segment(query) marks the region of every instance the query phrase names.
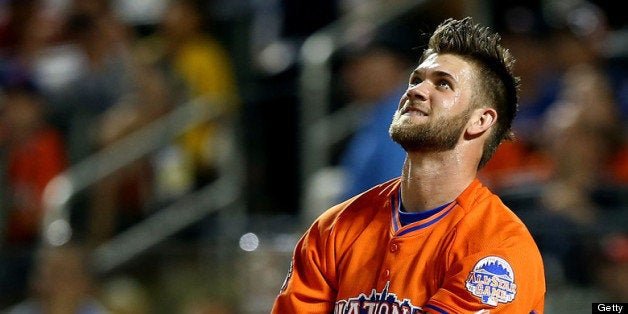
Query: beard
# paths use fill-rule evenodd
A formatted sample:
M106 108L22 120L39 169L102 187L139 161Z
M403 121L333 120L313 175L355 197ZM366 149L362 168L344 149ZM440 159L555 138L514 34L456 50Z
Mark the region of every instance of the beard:
M453 117L441 117L430 120L422 124L414 124L411 119L404 119L399 110L396 111L389 129L389 134L394 141L401 145L406 152L441 152L453 149L458 142L460 137L464 131L472 110L469 109Z

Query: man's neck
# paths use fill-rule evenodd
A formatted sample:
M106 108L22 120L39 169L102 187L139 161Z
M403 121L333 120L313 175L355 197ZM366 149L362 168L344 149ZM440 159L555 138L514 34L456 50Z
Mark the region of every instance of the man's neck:
M401 187L402 199L406 211L411 212L422 212L442 205L450 202L454 200L470 185L477 175L476 164L464 157L455 150L446 152L434 153L409 153L404 164L401 177L402 181Z

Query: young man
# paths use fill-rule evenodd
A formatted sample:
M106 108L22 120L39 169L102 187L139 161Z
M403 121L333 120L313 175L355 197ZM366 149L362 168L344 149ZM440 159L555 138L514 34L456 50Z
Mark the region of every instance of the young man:
M500 200L478 181L477 172L489 159L501 141L512 138L511 125L517 106L518 79L512 75L513 58L507 50L500 46L498 35L466 18L461 20L446 19L434 32L417 68L411 73L407 90L402 96L390 127L390 136L408 152L400 177L382 184L331 208L319 217L297 244L289 273L273 308L275 313L543 313L545 285L542 259L535 243L526 227Z

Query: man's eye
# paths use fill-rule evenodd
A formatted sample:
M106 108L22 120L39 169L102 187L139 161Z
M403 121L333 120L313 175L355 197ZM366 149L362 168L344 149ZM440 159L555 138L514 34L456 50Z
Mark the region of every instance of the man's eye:
M415 86L421 83L422 81L421 79L417 78L411 78L409 82L409 86Z
M441 80L438 82L438 86L440 87L447 88L451 88L451 85L449 81L445 80Z

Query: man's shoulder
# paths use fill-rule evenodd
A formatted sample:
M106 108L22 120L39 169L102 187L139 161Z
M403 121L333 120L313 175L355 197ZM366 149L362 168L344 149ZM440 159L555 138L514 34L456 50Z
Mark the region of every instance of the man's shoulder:
M476 178L455 201L464 209L467 214L476 215L487 215L499 217L508 220L514 219L517 220L516 216L512 212L504 203L500 197L485 186Z
M476 180L464 194L459 197L458 202L463 209L465 213L459 224L459 228L465 229L474 232L483 230L486 232L480 232L492 237L498 237L501 235L517 233L528 236L529 232L527 228L521 220L508 206L504 204L500 197L492 192Z

